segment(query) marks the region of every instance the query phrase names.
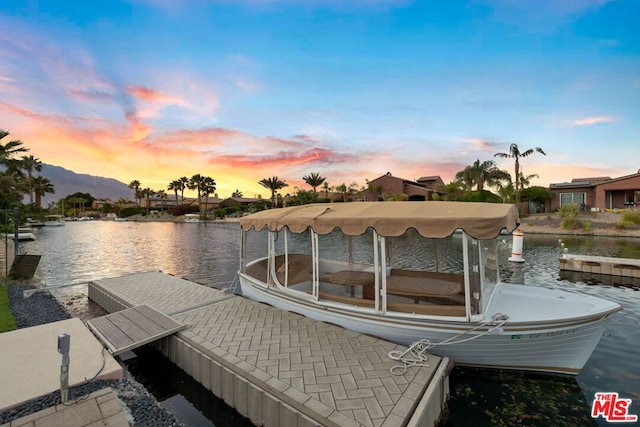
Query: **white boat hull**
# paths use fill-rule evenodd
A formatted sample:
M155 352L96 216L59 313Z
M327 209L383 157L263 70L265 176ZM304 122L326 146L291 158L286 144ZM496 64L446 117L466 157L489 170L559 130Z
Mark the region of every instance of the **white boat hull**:
M347 329L377 337L406 346L423 339L428 339L433 345L455 337L455 341L466 341L450 345L435 345L428 353L449 357L455 364L508 369L539 371L569 374L578 374L599 342L608 321L608 314L595 314L591 317L551 322L508 322L491 332L494 326L486 325L474 331L469 331L482 323L471 323L465 320L428 319L424 316L400 315L392 317L374 313L372 309L353 309L335 304L296 298L291 292L266 287L263 283L245 274L239 274L243 295L250 299L266 303L281 309L298 313L315 320L339 325Z

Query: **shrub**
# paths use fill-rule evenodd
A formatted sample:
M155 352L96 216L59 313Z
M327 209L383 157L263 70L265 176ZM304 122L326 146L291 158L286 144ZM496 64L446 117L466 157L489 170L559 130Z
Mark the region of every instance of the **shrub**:
M565 229L577 229L584 228L584 224L578 217L580 210L580 206L576 204L568 204L561 206L558 210L558 214L562 219L561 227Z
M634 223L625 219L621 219L616 225L616 228L620 230L626 230L632 227L633 227Z
M128 207L122 208L120 211L120 217L125 218L126 218L133 215L141 213L142 209L141 207L137 206L130 206Z
M640 224L640 209L633 209L627 211L623 214L622 221L626 221L633 224Z

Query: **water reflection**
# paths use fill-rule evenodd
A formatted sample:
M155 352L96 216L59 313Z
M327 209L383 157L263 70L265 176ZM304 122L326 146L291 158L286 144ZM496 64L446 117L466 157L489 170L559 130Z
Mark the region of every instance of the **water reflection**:
M100 278L113 277L134 272L159 270L207 285L221 287L226 285L233 279L238 267L239 237L237 224L150 222L85 221L68 223L63 227L44 227L34 230L37 241L21 243L21 251L43 255L35 279L45 286L54 286L72 283L79 283Z

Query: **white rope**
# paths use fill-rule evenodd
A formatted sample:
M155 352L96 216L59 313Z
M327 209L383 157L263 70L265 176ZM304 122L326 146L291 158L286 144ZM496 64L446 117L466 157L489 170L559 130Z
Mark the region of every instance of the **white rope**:
M239 281L239 277L238 274L236 274L231 282L229 287L223 289L224 292L229 293L235 294L238 288Z
M430 366L425 363L428 359L427 351L433 348L440 346L456 344L467 342L498 330L507 322L508 316L501 313L497 313L492 316L491 320L478 325L470 329L438 343L432 343L427 339L422 339L411 344L407 350L393 350L388 353L388 358L401 362L402 364L394 366L390 368L390 373L394 375L402 375L411 367ZM493 325L493 327L479 334L463 339L457 339L464 335L488 325Z

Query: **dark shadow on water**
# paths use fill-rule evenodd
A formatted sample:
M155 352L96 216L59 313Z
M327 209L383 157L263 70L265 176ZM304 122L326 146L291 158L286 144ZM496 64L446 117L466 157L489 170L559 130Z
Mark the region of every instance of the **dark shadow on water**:
M590 408L584 397L581 389L575 378L568 376L537 374L501 370L479 369L456 366L450 376L451 398L449 402L448 420L442 425L447 427L472 426L597 426L590 414Z
M126 360L124 364L138 382L144 385L147 390L152 393L161 406L175 414L176 418L187 426L200 427L218 426L253 427L252 423L222 401L154 349L147 347L143 347L134 351L137 357Z
M599 285L630 288L636 290L640 290L640 278L609 275L604 274L579 272L560 270L559 277L562 280L566 280L575 283L584 283L588 285Z

